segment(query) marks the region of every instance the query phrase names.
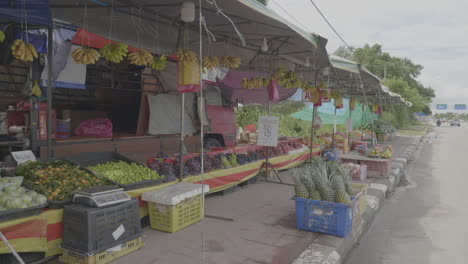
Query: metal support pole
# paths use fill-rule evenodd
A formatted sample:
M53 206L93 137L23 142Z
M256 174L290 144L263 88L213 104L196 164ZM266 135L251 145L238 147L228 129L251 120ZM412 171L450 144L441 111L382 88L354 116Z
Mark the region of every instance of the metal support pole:
M312 109L312 113L311 130L311 136L310 141L311 139L310 150L310 154L309 161L311 161L313 156L313 143L314 131L313 124L315 113L315 105Z
M183 154L184 146L184 121L185 101L185 93L182 93L181 98L181 113L180 120L181 118L180 125L181 130L180 133L180 150L179 155L180 159L179 170L179 181L181 182L183 181L184 171L184 158Z
M52 142L51 135L53 123L52 122L52 69L53 65L52 61L53 55L52 56L53 50L53 27L48 28L48 39L47 44L48 48L47 57L48 77L47 86L47 115L48 113L47 122L47 157L51 159L53 155L52 146Z
M332 148L335 149L336 147L336 138L335 140L336 134L336 114L337 110L336 105L334 111L333 127L333 131L332 144Z
M348 147L350 147L350 136L351 132L349 131L353 130L354 126L353 128L353 122L351 122L351 128L348 132L347 134L348 142ZM349 120L351 120L352 116L351 100L350 98L349 107Z

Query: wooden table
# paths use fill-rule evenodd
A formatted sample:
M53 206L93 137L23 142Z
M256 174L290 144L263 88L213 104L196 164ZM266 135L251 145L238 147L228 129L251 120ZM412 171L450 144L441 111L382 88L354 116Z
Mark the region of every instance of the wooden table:
M340 158L342 163L352 163L362 165L367 165L367 177L382 178L389 178L390 170L392 162L391 159L375 158L368 157L358 153L354 151L349 153L341 155Z

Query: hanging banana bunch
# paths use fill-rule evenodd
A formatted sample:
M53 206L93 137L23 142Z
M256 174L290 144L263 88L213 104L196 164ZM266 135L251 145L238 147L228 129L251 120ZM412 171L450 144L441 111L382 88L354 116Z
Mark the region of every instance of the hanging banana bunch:
M75 50L74 50L71 55L75 61L79 64L94 64L98 61L101 56L99 52L96 50L88 48L79 48Z
M179 62L195 63L197 60L197 54L191 51L185 50L179 50L178 53L178 58Z
M39 86L37 80L35 80L31 90L31 94L32 96L41 97L42 95L42 91Z
M240 67L241 62L240 58L232 56L223 56L221 59L221 61L224 67L230 69L236 69Z
M12 53L15 58L19 60L32 62L34 59L39 57L35 48L31 43L27 43L20 39L15 39L11 47Z
M314 86L309 84L305 84L303 88L302 88L304 92L314 92L316 90Z
M353 110L354 110L356 106L356 102L355 97L351 97L350 102L350 109Z
M102 47L100 50L101 55L107 60L112 62L117 63L121 62L127 55L128 51L128 45L127 45L123 43L109 43Z
M298 79L297 79L293 81L292 84L292 88L302 88L304 85L303 81L302 81Z
M334 93L332 97L334 100L334 106L337 108L341 108L343 104L342 96L340 94L336 93Z
M151 53L145 50L141 50L139 51L130 53L128 56L129 59L132 64L139 66L150 66L152 63L154 59Z
M2 43L5 39L6 37L3 31L0 30L0 43Z
M314 87L311 92L311 102L315 104L321 104L321 92L319 88Z
M160 58L153 58L153 60L150 66L151 66L152 69L159 71L161 71L165 69L167 62L167 57L164 55L162 55L158 57Z
M218 68L220 64L219 63L219 59L216 57L208 57L204 56L202 60L202 64L204 69L209 69L207 70Z

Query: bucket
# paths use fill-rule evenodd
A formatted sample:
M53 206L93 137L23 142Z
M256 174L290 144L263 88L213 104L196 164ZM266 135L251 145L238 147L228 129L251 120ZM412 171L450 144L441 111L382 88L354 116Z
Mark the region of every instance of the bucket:
M70 136L70 120L63 120L57 119L56 123L56 127L57 137L62 139L69 138Z

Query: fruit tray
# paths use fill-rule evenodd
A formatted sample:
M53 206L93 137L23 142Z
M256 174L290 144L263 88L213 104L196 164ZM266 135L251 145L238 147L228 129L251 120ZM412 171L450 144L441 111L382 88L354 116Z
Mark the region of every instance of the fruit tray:
M72 198L68 198L70 199L58 200L52 200L48 199L47 207L50 209L60 209L64 208L65 205L69 205L72 204ZM93 175L93 176L107 181L109 185L116 185L118 184L106 178L101 177L93 172L85 168L80 166L80 169L85 171ZM28 189L33 190L33 186L27 184L23 182L22 186L23 186ZM80 165L70 160L66 160L64 161L68 162L73 165ZM54 159L52 160L47 160L50 161L54 161L58 159ZM40 192L38 191L38 193L42 193Z
M0 223L9 221L21 218L37 215L41 213L48 204L47 201L46 203L39 205L31 207L25 208L8 210L0 212Z
M129 164L138 163L119 153L110 151L105 151L101 152L93 152L81 153L77 155L71 156L65 158L78 164L83 167L95 166L96 165L111 162L123 161ZM165 178L159 179L154 179L137 182L136 183L122 184L116 182L109 179L108 180L114 184L117 185L127 191L159 185L164 183Z

